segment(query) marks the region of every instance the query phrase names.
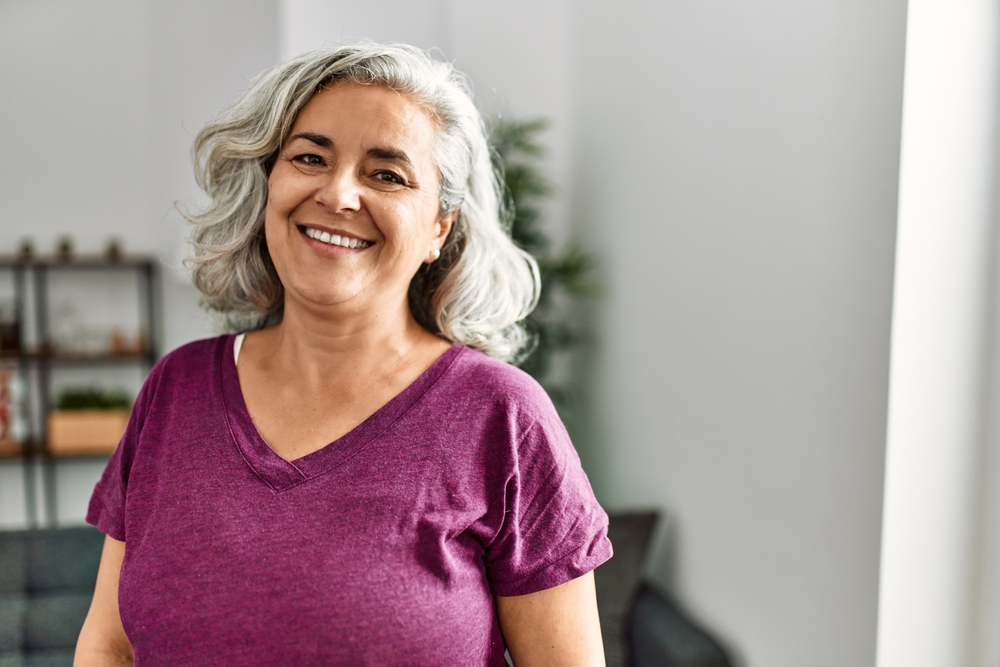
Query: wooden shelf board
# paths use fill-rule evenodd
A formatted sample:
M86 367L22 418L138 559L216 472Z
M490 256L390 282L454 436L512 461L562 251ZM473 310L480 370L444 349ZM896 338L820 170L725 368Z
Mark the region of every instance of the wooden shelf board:
M156 264L157 259L151 256L139 255L125 255L113 262L103 255L89 254L75 255L66 261L54 256L48 255L36 256L30 259L26 260L16 255L0 255L0 268L41 268L58 270L89 269L133 269L142 268Z
M61 460L82 459L109 458L114 452L114 448L109 449L99 449L82 451L66 452L57 452L45 451L44 454L48 458Z
M16 353L0 352L0 360L16 361L21 360L38 363L42 362L57 365L76 365L122 363L130 363L150 360L151 356L149 351L140 352L118 353L54 353L36 352Z
M68 460L105 459L110 457L114 453L114 448L108 449L100 449L72 452L52 452L47 450L37 451L33 451L27 454L22 450L18 449L12 449L0 448L0 461L8 461L21 460L38 455L50 460Z

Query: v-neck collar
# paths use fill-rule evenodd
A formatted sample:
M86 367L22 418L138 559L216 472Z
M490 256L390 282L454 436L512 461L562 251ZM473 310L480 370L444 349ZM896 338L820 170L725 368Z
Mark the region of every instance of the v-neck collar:
M462 345L454 344L411 384L348 433L318 450L290 462L276 454L264 440L254 424L245 403L236 368L233 345L235 334L220 337L221 349L216 356L224 409L230 430L236 445L245 461L258 476L275 491L283 491L331 470L345 462L363 449L392 425L417 403L448 369L465 349Z

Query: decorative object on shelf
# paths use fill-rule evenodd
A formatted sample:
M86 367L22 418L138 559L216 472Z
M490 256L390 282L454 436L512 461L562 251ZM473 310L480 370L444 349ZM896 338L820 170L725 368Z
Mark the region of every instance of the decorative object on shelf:
M17 316L16 308L12 301L0 301L0 355L15 355L19 353L21 348L21 326Z
M131 346L120 328L116 327L111 330L108 342L108 351L112 354L126 354L132 351Z
M88 326L83 323L76 301L69 299L63 299L52 308L51 315L52 354L97 356L108 355L117 357L131 355L141 355L147 351L148 337L141 327L131 333L121 326Z
M82 323L77 300L68 298L62 298L54 303L50 309L49 323L50 329L49 334L55 351L66 353L86 352L89 347L88 336Z
M116 237L112 237L108 242L105 251L105 259L111 263L116 263L120 261L123 253L121 240Z
M60 262L68 262L73 259L74 245L72 237L68 235L62 235L57 242L57 256Z
M123 392L87 388L83 389L67 389L60 396L55 409L48 414L48 451L54 455L93 454L111 453L117 445L127 425L131 404L129 397Z
M28 425L24 407L25 386L22 377L13 366L0 366L0 455L11 455L21 453L24 442L28 434Z
M517 245L531 254L538 262L541 278L541 292L537 307L523 323L527 331L535 337L535 348L520 362L519 366L541 383L561 412L570 405L571 391L553 379L552 364L553 356L580 343L585 332L567 322L569 316L565 311L565 298L593 297L597 294L596 286L586 278L594 263L593 258L571 242L558 252L551 249L552 243L542 228L540 201L552 194L552 184L539 173L538 161L545 152L536 136L549 126L546 119L523 120L501 119L492 127L491 134L495 166L501 174L506 188L506 205L514 210L511 219L511 237Z
M130 352L137 354L146 354L149 348L149 338L147 332L140 328L133 340Z
M18 258L23 262L30 262L34 257L34 247L33 240L29 237L25 237L20 241L18 252Z

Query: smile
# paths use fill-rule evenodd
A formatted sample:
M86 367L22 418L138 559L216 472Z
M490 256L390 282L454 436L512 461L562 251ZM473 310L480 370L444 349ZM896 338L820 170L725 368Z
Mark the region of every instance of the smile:
M371 242L334 234L305 226L304 233L308 237L326 244L355 249L356 248L366 248L374 244Z

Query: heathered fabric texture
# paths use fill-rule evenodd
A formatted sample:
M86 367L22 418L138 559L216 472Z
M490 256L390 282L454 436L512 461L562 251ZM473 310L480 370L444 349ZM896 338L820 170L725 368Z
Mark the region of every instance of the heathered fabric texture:
M158 665L506 665L492 595L521 595L556 586L594 569L611 555L606 516L594 498L578 458L547 396L525 373L468 348L454 345L410 386L354 430L321 450L289 463L275 454L260 437L245 407L234 363L232 335L189 344L164 358L150 374L136 401L128 427L92 498L87 520L127 546L118 590L121 615L139 667Z

